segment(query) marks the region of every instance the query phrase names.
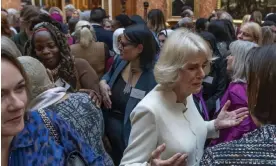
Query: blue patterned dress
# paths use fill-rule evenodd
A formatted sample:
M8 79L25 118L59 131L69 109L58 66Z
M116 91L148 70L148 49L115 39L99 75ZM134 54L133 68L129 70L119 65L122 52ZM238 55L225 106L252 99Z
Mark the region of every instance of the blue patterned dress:
M90 145L93 149L96 155L99 155L103 157L104 163L107 166L112 166L114 165L112 160L105 150L102 140L102 136L104 135L104 122L102 113L101 109L97 108L86 93L82 93L78 92L79 93L74 93L68 94L67 98L60 102L50 106L46 108L44 108L45 112L51 112L51 111L55 112L71 126L74 130L78 132L85 142Z
M25 124L24 128L13 140L11 144L9 158L8 162L8 166L61 166L65 165L66 155L73 151L78 150L82 155L88 164L92 166L103 166L103 157L95 154L90 146L85 143L74 130L71 129L68 124L53 112L47 112L47 115L56 129L58 133L60 133L61 144L58 144L50 134L38 112L37 111L28 112L27 120L25 120Z

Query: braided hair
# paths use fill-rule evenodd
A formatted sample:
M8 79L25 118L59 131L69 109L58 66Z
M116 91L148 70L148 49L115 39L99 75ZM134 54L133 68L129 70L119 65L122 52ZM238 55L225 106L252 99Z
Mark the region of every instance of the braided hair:
M74 58L71 53L69 45L68 45L66 36L62 33L62 29L60 24L47 15L45 14L40 14L38 17L33 20L32 21L32 25L31 23L30 29L34 32L31 38L25 46L25 50L26 54L39 60L41 59L36 55L34 43L34 37L37 32L42 29L42 28L47 30L50 34L55 43L59 49L60 55L60 61L58 67L57 75L61 78L63 79L70 84L73 89L76 89L77 83L77 72L75 67Z

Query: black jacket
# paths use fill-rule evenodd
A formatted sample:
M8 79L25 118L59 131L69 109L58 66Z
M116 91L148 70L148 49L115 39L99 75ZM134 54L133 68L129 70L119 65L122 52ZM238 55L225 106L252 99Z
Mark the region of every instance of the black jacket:
M102 26L98 25L93 25L93 27L96 33L97 41L100 42L104 42L109 48L109 50L113 50L113 32L105 30Z

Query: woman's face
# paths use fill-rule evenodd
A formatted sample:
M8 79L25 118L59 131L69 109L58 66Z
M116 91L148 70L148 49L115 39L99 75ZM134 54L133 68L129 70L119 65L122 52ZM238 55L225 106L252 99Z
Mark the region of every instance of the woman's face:
M233 68L234 56L230 55L228 56L227 57L227 71L230 72L231 72Z
M198 93L201 89L202 82L205 76L205 69L207 66L209 62L204 54L199 54L197 55L188 57L186 63L183 68L179 70L179 75L177 80L175 84L179 87L178 89L179 91L187 96L193 93Z
M1 86L1 136L14 136L18 134L19 132L23 130L24 126L24 116L25 110L27 103L28 98L27 97L27 93L25 80L20 72L12 63L7 60L3 58L1 58L1 81L2 79Z
M257 42L255 41L254 40L254 39L252 35L252 33L251 35L248 29L249 28L244 27L243 26L240 30L239 34L238 35L238 39L241 40L252 42Z
M137 59L139 55L142 52L143 48L143 47L140 43L139 45L131 43L131 42L126 39L125 35L121 35L121 42L119 44L119 48L121 57L123 60L130 61Z
M104 29L110 31L112 31L112 26L110 22L105 22Z
M52 38L50 33L46 31L40 31L36 33L34 37L34 42L35 50L36 54L41 62L43 63L45 67L51 69L51 70L55 69L58 65L60 60L60 56L59 49L56 44L54 40Z
M163 47L164 43L165 43L166 37L164 34L162 34L158 36L159 43L161 48Z

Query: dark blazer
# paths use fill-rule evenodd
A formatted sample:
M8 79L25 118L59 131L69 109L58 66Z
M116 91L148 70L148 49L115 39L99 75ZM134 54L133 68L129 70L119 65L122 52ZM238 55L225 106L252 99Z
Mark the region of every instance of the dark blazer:
M102 78L102 80L106 80L106 81L112 90L113 86L118 77L122 72L129 62L122 60L119 56L114 62L111 68L108 73L105 74ZM123 130L124 136L124 141L126 146L127 146L130 133L131 129L131 123L129 118L132 111L141 100L130 96L126 106L124 118L124 132ZM148 92L150 92L157 84L154 77L153 70L154 69L149 69L151 70L143 71L143 72L138 81L135 87L135 88L146 92L145 97ZM108 113L108 111L105 112L105 117Z
M98 25L93 25L93 27L95 31L98 43L99 42L104 42L109 48L109 50L113 50L113 32L105 30L102 26Z

